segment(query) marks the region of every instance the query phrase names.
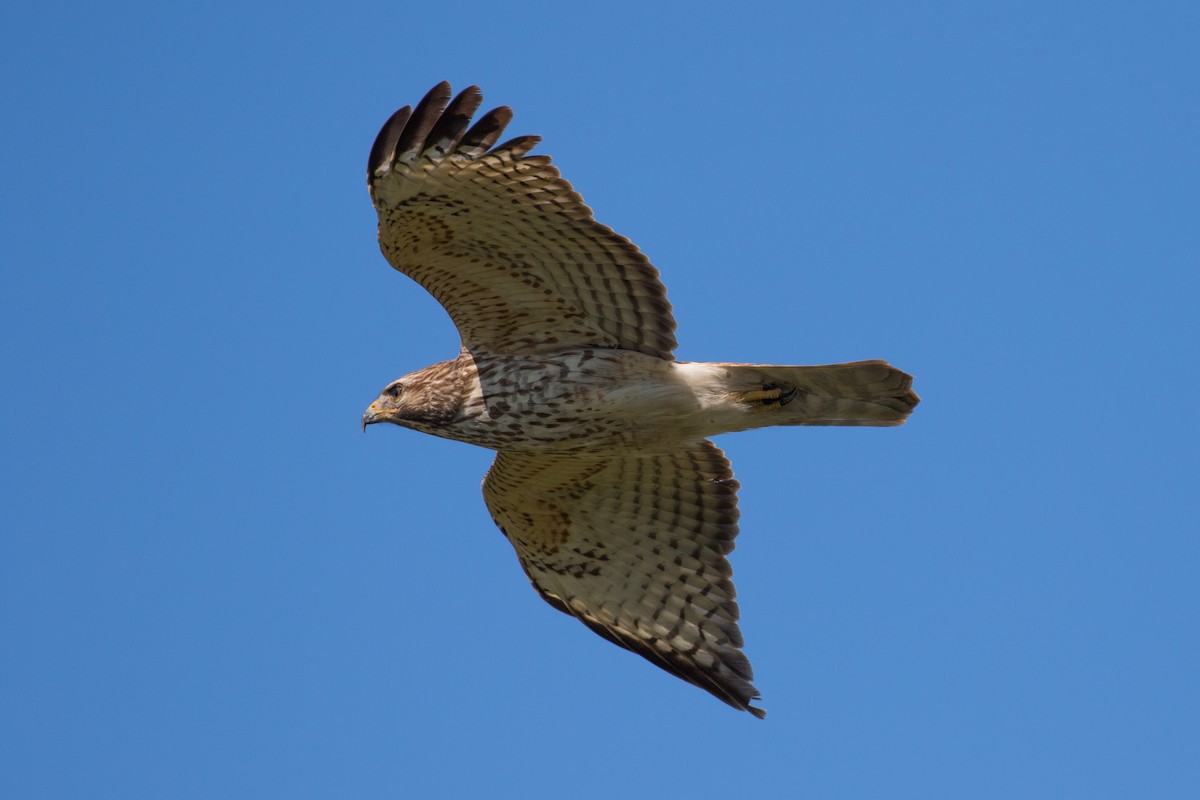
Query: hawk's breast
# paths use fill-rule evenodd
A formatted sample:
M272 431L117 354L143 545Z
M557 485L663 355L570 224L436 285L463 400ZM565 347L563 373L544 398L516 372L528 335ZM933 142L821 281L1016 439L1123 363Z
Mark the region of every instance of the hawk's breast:
M570 452L644 447L647 436L667 418L677 418L696 409L696 401L689 388L672 374L671 362L627 350L575 349L552 353L515 356L483 356L475 359L476 376L449 437L493 449Z

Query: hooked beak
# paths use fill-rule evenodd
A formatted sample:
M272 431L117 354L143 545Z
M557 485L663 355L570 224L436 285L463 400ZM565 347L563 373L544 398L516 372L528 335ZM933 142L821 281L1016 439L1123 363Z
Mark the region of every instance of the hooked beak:
M375 403L373 403L364 413L361 420L362 430L365 432L367 426L381 421L382 417Z

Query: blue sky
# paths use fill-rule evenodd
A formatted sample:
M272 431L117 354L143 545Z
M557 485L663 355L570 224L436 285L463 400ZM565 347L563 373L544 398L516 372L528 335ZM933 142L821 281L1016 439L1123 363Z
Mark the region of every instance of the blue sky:
M1197 495L1197 267L1200 260L1200 11L1187 3L745 3L702 10L691 4L393 4L8 4L0 14L3 81L1 279L0 795L47 798L698 796L862 798L1184 797L1200 783ZM391 378L455 353L456 333L438 304L382 261L363 178L368 149L382 120L441 80L482 85L488 104L514 107L513 135L534 132L602 221L635 240L661 270L680 322L681 359L812 363L883 357L913 373L924 402L903 429L772 429L719 438L742 481L742 534L733 558L747 644L769 716L760 723L597 638L536 598L478 496L489 452L392 428L360 433L359 414Z

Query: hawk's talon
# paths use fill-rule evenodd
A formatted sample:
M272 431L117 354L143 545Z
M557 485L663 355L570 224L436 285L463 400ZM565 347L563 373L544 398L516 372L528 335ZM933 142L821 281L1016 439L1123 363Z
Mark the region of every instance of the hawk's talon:
M739 400L747 403L758 404L760 408L768 410L778 409L793 400L797 393L796 388L789 388L785 393L780 386L772 384L764 384L761 390L753 390L740 393Z

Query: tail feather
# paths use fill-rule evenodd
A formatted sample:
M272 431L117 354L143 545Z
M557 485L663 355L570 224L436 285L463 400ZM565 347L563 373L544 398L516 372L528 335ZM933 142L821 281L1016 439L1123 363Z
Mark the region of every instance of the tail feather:
M779 400L771 411L769 425L893 426L903 424L920 400L912 388L912 377L881 359L820 366L728 365L735 389L750 392L770 387L780 389Z

